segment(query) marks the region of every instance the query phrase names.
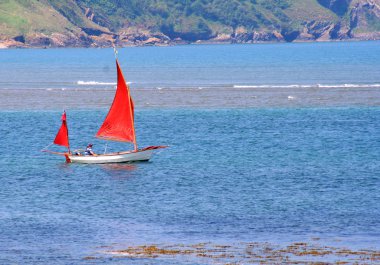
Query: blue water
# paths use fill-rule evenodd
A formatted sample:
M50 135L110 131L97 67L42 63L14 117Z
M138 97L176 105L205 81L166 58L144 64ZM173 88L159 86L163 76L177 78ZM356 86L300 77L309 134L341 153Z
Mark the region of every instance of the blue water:
M107 165L89 165L65 164L63 158L40 152L42 148L51 143L60 125L61 110L50 105L53 93L43 97L50 110L37 109L27 105L10 110L0 110L0 248L0 264L194 264L180 260L119 259L104 254L104 250L117 249L144 244L189 244L203 242L230 244L241 242L307 242L314 238L320 238L320 244L359 249L363 248L380 249L380 107L363 101L353 105L338 96L332 98L338 103L316 108L312 106L282 108L277 106L244 109L224 107L222 99L212 108L196 107L184 109L175 104L160 108L136 108L137 140L141 147L151 145L170 145L146 163ZM280 90L289 85L311 86L320 84L332 87L346 84L355 92L355 86L362 86L367 94L380 88L380 42L354 42L346 43L192 46L129 48L121 49L119 53L124 72L134 88L176 87L180 88L210 86L217 93L219 87L250 86L271 86ZM35 49L29 50L0 50L0 90L4 93L20 93L20 101L24 102L26 89L43 89L112 88L115 77L113 55L110 49ZM72 148L82 148L89 142L93 142L95 152L104 152L105 143L93 138L107 111L102 106L82 110L70 108L67 113ZM108 143L108 151L118 151L132 148L128 144ZM94 260L85 260L89 256L102 257Z
M310 43L273 44L257 45L200 45L165 47L136 47L119 49L119 59L128 81L132 82L132 88L181 87L220 87L263 85L267 86L280 85L322 85L333 86L346 84L351 85L375 85L380 86L380 41L370 42ZM0 88L75 88L80 87L97 88L110 87L115 80L113 49L26 49L24 50L0 50Z
M275 242L301 240L308 241L312 236L328 240L339 238L349 247L378 247L380 235L380 108L361 108L303 109L245 109L141 110L136 113L138 140L142 145L165 144L171 147L156 155L150 163L111 165L89 165L65 164L62 158L40 153L39 149L52 140L59 125L60 112L28 111L1 112L0 145L2 146L0 200L0 261L4 264L13 262L21 264L71 264L88 263L82 258L100 251L99 247L113 245L120 246L147 243L171 243L264 241ZM98 128L98 120L106 114L102 111L73 111L68 114L72 145L83 147ZM102 259L93 262L110 264L126 261ZM95 151L102 152L104 145L95 141Z

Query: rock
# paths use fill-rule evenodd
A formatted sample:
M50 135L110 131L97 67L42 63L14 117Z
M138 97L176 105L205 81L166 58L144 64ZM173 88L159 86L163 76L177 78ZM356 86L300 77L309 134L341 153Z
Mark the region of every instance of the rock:
M16 42L26 43L25 42L25 37L22 35L20 35L13 38Z
M25 48L29 46L25 44L25 43L17 41L14 39L4 38L0 38L0 49L13 48Z
M273 42L284 41L284 36L283 38L282 34L277 31L267 32L258 32L254 31L253 34L252 39L254 43L263 42Z
M334 24L330 22L318 21L310 21L312 22L308 22L305 26L306 28L308 33L310 34L315 38L313 39L318 39L322 37L323 36L328 36L331 29L333 28Z
M231 34L221 33L219 34L217 34L216 37L215 37L212 39L210 40L217 42L231 42Z
M29 45L37 47L47 47L51 46L52 43L50 38L46 35L42 33L36 33L26 37L26 40Z
M102 34L98 36L90 36L92 42L90 45L93 47L109 47L113 45L115 43L116 35L108 34Z
M373 28L378 28L380 25L380 0L354 0L352 3L352 7L349 14L350 20L350 25L349 36L353 38L360 39L371 39L376 38L380 35L380 31L374 31Z
M144 40L143 45L153 45L161 43L161 40L159 38L153 37L148 38L145 42Z
M142 45L167 45L171 42L170 38L162 33L158 32L153 33L145 29L139 28L126 28L119 32L119 35L115 36L115 38L117 45L121 46Z
M253 41L253 32L243 32L241 33L236 33L232 35L232 43L252 43Z
M346 25L343 23L339 22L334 25L335 26L331 29L330 34L330 38L334 40L340 40L347 39L349 38L349 34L350 28Z
M281 30L281 34L286 42L291 42L297 39L299 36L301 32L298 30L291 29L285 28Z
M52 33L51 35L47 35L40 33L36 33L25 36L25 41L28 46L39 47L88 47L92 46L94 42L87 34L83 33L77 35L73 33L64 34L60 33Z

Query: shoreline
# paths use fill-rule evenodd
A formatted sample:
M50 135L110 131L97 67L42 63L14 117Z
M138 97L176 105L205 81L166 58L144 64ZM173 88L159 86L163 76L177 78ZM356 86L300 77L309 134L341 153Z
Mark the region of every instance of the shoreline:
M275 108L330 107L380 107L380 87L355 87L351 88L343 87L326 88L320 87L288 87L284 88L268 87L258 87L252 88L248 87L232 88L221 87L211 88L176 88L148 89L136 88L131 90L136 108ZM114 96L114 89L106 88L82 88L60 89L40 88L38 89L0 89L0 110L45 110L109 108Z
M119 48L142 47L172 47L176 46L197 45L252 45L281 44L288 44L295 43L293 44L306 43L336 43L359 42L365 42L380 41L380 37L378 38L370 38L372 39L365 38L361 39L359 38L341 39L307 40L295 40L290 42L286 41L266 41L244 42L219 41L211 40L203 40L192 42L173 42L165 44L161 43L153 44L124 44L120 46L116 45ZM94 46L87 46L83 45L77 46L65 46L33 45L21 44L15 43L11 41L0 41L0 50L17 49L78 49L104 49L113 48L113 44Z

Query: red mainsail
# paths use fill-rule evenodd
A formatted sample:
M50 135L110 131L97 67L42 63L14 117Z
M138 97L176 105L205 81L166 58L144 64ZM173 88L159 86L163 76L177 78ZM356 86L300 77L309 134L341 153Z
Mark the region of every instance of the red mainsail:
M96 137L107 140L130 142L134 144L136 151L137 148L134 125L134 106L133 101L130 95L129 87L127 85L120 67L118 62L116 59L117 75L117 87L114 99L111 107L102 125L96 135Z
M53 143L57 145L65 146L66 147L69 149L69 143L68 130L66 118L66 112L64 111L61 118L62 122L62 124L57 134Z

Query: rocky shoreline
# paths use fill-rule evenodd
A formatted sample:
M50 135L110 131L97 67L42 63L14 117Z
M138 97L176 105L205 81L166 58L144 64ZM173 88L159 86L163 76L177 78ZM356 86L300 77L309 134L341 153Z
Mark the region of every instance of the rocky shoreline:
M91 48L102 48L111 47L115 45L119 47L142 46L167 46L189 44L244 44L267 43L304 42L352 41L357 41L380 40L380 32L354 34L350 33L350 29L333 23L327 23L312 21L305 25L302 31L289 32L279 31L248 31L243 28L239 28L236 32L229 34L224 33L218 34L209 39L190 41L179 38L172 39L162 33L139 32L115 34L109 33L102 33L98 35L91 35L83 33L82 35L67 35L59 33L54 33L50 35L40 34L35 34L31 36L4 37L0 38L0 49L9 48L62 48L67 47L74 48L78 47Z
M193 32L167 32L155 31L144 25L138 25L130 23L115 31L99 24L99 19L91 8L82 9L85 20L91 23L92 27L84 26L78 27L74 30L67 30L63 32L55 32L45 33L37 32L14 36L5 35L0 33L0 48L35 48L78 47L110 47L114 45L119 47L136 46L165 46L183 44L211 43L215 44L226 43L257 43L298 42L352 41L365 40L380 40L380 4L379 0L317 0L323 6L333 11L337 17L331 20L325 20L316 18L301 22L297 27L289 27L289 26L261 28L250 30L242 26L226 28L219 30L213 30L205 35L198 35Z
M180 39L171 40L164 37L158 38L155 36L138 36L127 41L111 41L100 38L83 41L76 39L77 38L70 39L65 36L61 37L66 41L62 41L62 39L54 37L54 38L42 36L39 36L27 43L15 41L14 39L7 39L7 38L0 40L0 49L15 48L106 48L114 46L121 47L146 46L168 46L192 44L251 44L274 43L283 43L287 42L282 35L277 32L252 32L254 33L233 35L227 36L224 33L212 39L206 40L199 40L195 42L192 42ZM361 41L380 40L380 33L368 34L351 38L342 38L338 39L324 38L320 38L316 39L302 36L290 42L318 42L341 41ZM249 38L252 34L253 38Z

